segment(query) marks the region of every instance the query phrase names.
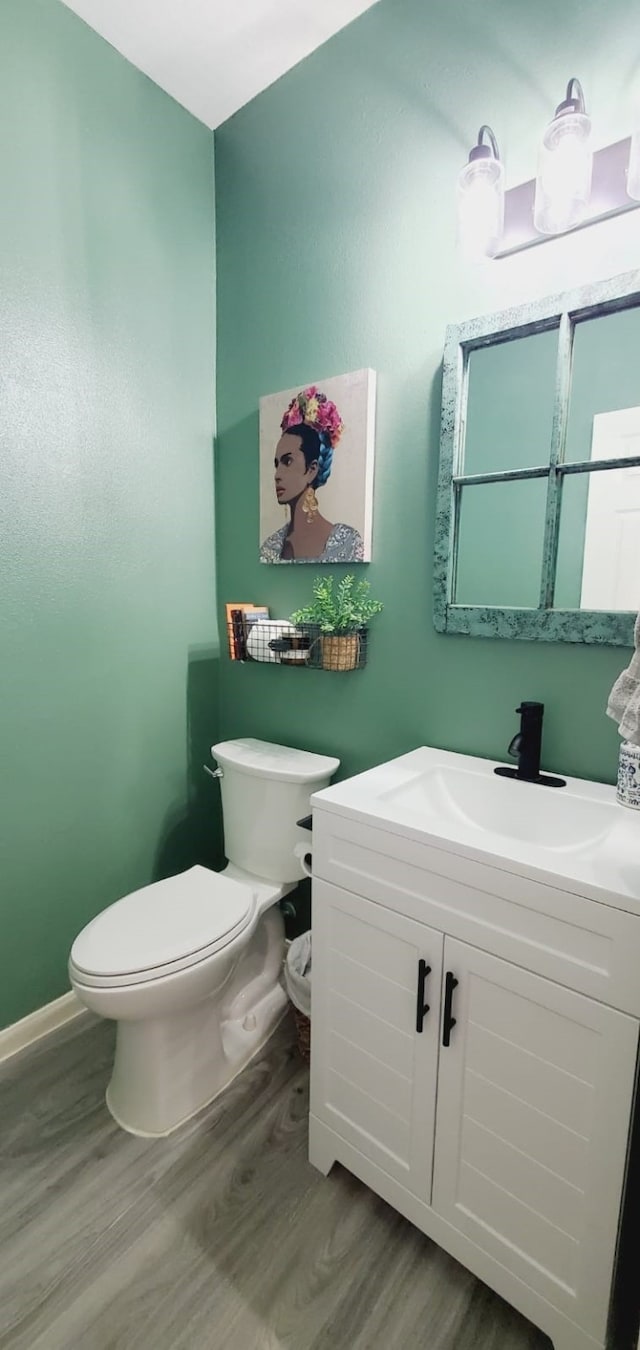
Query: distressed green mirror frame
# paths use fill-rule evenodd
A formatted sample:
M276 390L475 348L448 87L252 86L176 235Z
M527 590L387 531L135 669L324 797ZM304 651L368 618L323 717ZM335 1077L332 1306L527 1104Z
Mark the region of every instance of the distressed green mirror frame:
M626 646L633 646L634 613L554 608L561 496L564 479L569 474L606 471L640 464L640 457L617 459L564 462L571 384L573 342L576 322L640 306L640 270L559 295L447 327L444 357L440 457L434 562L434 624L437 631L467 635ZM505 342L554 328L558 334L553 420L548 461L528 468L464 475L464 441L468 391L469 358L474 349ZM466 485L504 482L534 478L547 478L547 492L540 594L538 608L512 608L454 604L462 487Z

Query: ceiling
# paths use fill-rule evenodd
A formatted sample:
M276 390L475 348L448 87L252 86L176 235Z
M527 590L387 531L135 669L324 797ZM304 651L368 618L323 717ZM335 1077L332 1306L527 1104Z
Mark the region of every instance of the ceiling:
M125 57L210 128L214 128L351 21L369 8L376 0L62 0Z

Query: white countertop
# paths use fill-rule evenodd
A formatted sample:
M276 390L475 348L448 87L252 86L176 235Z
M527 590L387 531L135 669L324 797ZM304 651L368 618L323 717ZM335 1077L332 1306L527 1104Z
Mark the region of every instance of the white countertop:
M314 794L311 799L313 810L334 813L446 851L487 863L496 867L640 915L640 813L617 804L615 787L567 777L565 787L549 787L495 776L496 762L428 747L420 748Z

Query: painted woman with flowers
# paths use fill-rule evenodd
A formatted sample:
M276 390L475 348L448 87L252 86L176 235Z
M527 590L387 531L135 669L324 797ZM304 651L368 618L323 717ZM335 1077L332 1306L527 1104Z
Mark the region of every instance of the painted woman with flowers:
M310 385L292 399L281 421L281 435L275 451L275 490L278 503L289 508L289 520L261 544L260 555L261 562L345 562L362 561L364 556L363 541L358 531L345 523L332 524L321 514L316 493L328 480L331 472L334 452L343 431L343 423L336 405L314 385Z

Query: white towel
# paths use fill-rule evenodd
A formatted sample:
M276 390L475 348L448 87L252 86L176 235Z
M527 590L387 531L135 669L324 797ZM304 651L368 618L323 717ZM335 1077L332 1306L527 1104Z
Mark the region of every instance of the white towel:
M635 650L628 668L622 672L616 681L609 696L607 714L619 724L619 734L623 739L640 746L640 613L636 621L634 634Z

